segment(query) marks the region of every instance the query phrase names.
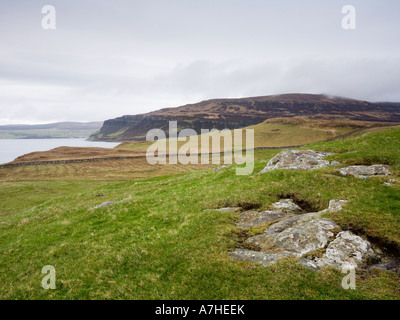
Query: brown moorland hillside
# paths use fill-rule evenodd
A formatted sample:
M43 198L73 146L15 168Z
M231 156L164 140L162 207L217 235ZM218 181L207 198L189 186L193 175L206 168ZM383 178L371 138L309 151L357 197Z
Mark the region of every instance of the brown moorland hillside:
M268 119L275 118L288 118L301 116L313 119L345 119L361 121L384 122L391 123L400 121L400 103L375 103L339 97L333 97L325 95L305 94L287 94L280 95L232 99L216 99L204 101L175 108L166 108L145 114L135 115L129 115L105 121L103 127L97 132L91 136L91 140L114 141L144 141L148 131L157 127L168 133L168 121L178 121L178 130L185 128L191 128L200 133L200 129L236 129L258 124Z

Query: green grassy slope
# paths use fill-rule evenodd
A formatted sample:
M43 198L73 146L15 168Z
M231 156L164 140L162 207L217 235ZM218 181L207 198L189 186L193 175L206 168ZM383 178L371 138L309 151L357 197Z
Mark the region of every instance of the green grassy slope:
M292 146L314 143L327 140L353 132L362 129L367 130L371 127L380 127L388 124L383 123L341 120L330 120L312 119L296 117L297 118L276 118L267 120L259 124L243 128L243 144L245 141L245 129L249 129L254 130L254 147L269 147ZM141 151L145 152L153 142L141 141L136 142L124 142L114 148L119 149L135 151ZM187 142L185 141L178 141L178 148ZM199 149L201 149L200 142L202 137L198 135ZM167 140L167 150L168 148L168 138ZM203 152L209 151L205 149Z
M230 259L227 253L240 241L235 223L238 213L223 213L204 209L241 205L252 207L267 208L281 197L290 194L307 201L314 210L325 209L330 199L350 199L344 211L330 216L340 224L396 247L400 247L400 184L392 187L381 184L391 177L373 178L365 181L350 177L339 177L334 168L326 168L310 172L288 171L274 171L261 175L257 174L278 150L257 151L254 173L250 176L236 176L234 167L215 172L209 170L123 182L81 180L69 181L26 181L0 182L0 256L0 299L276 299L400 299L400 276L382 271L357 272L357 290L346 291L341 286L343 275L338 271L328 269L318 272L310 271L290 260L283 261L269 268ZM314 149L341 152L330 157L348 164L377 163L383 162L391 165L395 176L400 174L400 127L388 130L361 135L347 139L307 146ZM41 287L41 268L46 265L53 265L57 272L57 289L45 291ZM108 208L91 209L103 201L121 201ZM105 193L106 197L95 197L99 193Z

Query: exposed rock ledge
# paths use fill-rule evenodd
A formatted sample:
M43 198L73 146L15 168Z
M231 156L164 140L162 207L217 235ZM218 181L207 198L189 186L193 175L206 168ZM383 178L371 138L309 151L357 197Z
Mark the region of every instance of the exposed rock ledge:
M357 166L350 166L339 170L340 174L344 175L345 176L354 176L361 179L365 179L374 176L387 176L391 174L389 166L380 164L376 164L378 165L366 166L359 165Z
M270 224L262 234L250 238L245 242L259 250L238 249L230 253L231 257L238 260L260 263L266 267L286 257L293 257L298 259L299 263L315 270L328 266L339 269L344 266L358 268L366 266L370 260L379 261L382 257L373 248L369 241L358 236L349 231L343 231L333 220L320 217L327 211L336 212L341 211L347 200L331 200L327 210L302 214L291 204L295 204L290 200L282 200L273 206L280 207L286 203L286 208L262 212L248 211L241 214L237 223L239 227L247 228Z
M296 170L303 170L308 171L330 166L338 166L342 164L337 161L329 161L324 159L328 155L332 155L333 153L313 151L314 150L298 150L288 149L279 153L269 161L264 169L260 173L266 173L277 169ZM351 166L339 169L340 174L344 176L354 176L361 179L365 179L374 176L387 176L391 174L389 165L377 164L375 165L367 166L361 165Z

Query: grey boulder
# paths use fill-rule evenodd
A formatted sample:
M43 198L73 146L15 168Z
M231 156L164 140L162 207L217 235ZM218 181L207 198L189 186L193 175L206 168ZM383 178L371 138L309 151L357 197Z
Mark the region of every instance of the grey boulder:
M310 150L284 150L271 159L267 164L267 165L260 173L268 172L276 169L299 170L312 170L325 167L332 165L330 161L323 159L328 155L334 154L333 153L321 152ZM337 161L335 164L339 164Z

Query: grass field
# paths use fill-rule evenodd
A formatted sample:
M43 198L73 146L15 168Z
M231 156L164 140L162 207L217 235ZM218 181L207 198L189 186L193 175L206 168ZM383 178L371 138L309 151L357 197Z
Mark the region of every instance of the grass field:
M254 264L230 259L227 253L237 245L239 231L235 225L238 213L223 213L205 209L241 205L252 207L267 208L281 197L290 194L306 201L316 210L325 209L332 198L349 199L349 203L345 210L330 216L341 225L395 247L400 248L400 188L384 186L382 182L392 177L370 179L365 181L350 177L339 177L334 168L326 168L310 172L276 171L261 175L257 174L278 150L261 150L256 153L255 172L249 176L236 176L234 167L215 172L204 167L178 169L174 166L155 169L152 175L143 163L129 164L129 160L109 163L31 166L19 168L0 169L0 299L400 299L400 280L398 275L382 271L357 272L357 290L344 290L341 286L342 273L332 269L314 272L296 264L294 260L286 260L267 268ZM340 152L330 157L346 164L386 163L391 165L395 178L400 172L400 127L361 134L351 138L306 146L313 149ZM57 273L57 289L45 291L41 287L41 268L46 265L54 265ZM92 209L104 201L122 201L109 207Z
M146 151L154 142L141 141L143 142L125 142L112 149L95 148L62 147L44 152L35 152L18 157L13 163L78 159L139 156L139 159L124 159L102 162L95 162L60 164L55 164L43 166L30 166L2 169L0 173L0 180L72 180L79 179L102 180L131 180L191 171L208 169L218 165L164 166L153 166L148 164L145 158ZM372 126L380 126L381 124L341 120L335 121L302 119L304 118L283 118L281 119L271 119L257 125L246 128L254 130L254 147L274 147L299 145L326 140L341 135L350 133L362 128L366 130ZM198 152L215 152L219 151L210 139L210 148L204 148L201 144L201 136L198 136ZM262 160L277 153L277 150L264 150L256 152L255 159ZM221 150L225 150L229 147L221 138ZM185 141L177 141L178 151L189 139ZM244 131L242 148L246 148L246 135ZM166 149L168 152L170 139L166 139ZM383 130L378 127L373 130Z

